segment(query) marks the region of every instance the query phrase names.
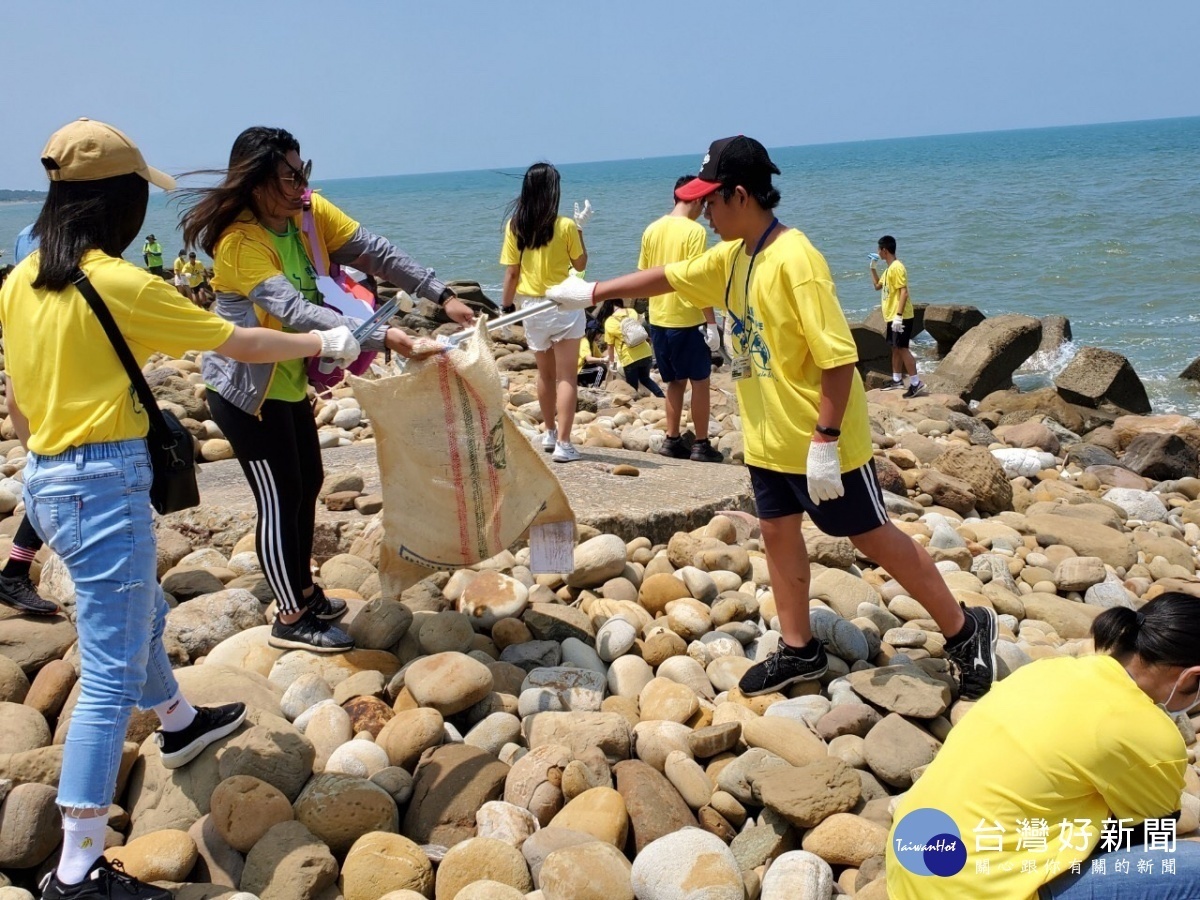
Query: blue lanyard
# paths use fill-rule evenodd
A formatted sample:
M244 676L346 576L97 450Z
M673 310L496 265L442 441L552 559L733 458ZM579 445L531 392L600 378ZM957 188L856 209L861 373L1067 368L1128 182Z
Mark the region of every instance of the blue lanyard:
M745 283L745 299L748 320L750 318L749 311L751 307L749 293L753 268L757 256L768 238L779 224L777 216L772 221L768 227L763 233L756 244L750 258ZM728 279L724 299L724 305L732 320L732 329L736 334L744 330L743 320L738 318L729 306L729 297L731 289L735 266L731 266L730 274Z

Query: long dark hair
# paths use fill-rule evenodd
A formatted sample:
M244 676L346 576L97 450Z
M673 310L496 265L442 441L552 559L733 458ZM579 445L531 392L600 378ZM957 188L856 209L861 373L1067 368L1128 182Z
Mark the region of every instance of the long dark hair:
M1091 626L1096 649L1119 658L1135 654L1147 664L1186 667L1200 665L1200 598L1179 592L1168 592L1157 597L1137 611L1124 607L1113 607L1098 615Z
M66 290L83 255L89 250L97 249L112 257L119 257L136 237L144 221L149 195L149 183L136 173L91 181L52 181L47 196L31 233L39 242L39 270L32 286L57 291Z
M524 176L520 196L509 205L511 224L516 239L518 250L536 249L549 243L553 237L560 203L560 174L554 166L545 162L539 162L529 167Z
M299 152L300 146L295 137L284 129L261 126L253 126L243 131L236 139L231 150L228 168L224 170L209 170L187 174L216 174L224 177L215 187L187 189L181 192L186 208L180 218L184 241L188 247L200 246L210 257L215 255L216 243L226 230L246 208L256 213L253 196L254 190L276 177L278 164L290 150Z

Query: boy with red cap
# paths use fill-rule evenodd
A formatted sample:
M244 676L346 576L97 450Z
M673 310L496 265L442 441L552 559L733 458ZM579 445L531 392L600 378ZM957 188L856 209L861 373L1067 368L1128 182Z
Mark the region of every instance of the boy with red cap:
M865 392L855 365L858 356L825 260L801 231L783 226L773 212L781 197L771 179L781 173L760 142L741 135L712 142L697 178L676 190L677 200L703 200L708 221L724 241L695 258L596 283L573 279L548 289L545 295L565 308L585 308L611 297L652 296L673 291L697 307L722 307L729 316L733 374L743 421L745 461L750 471L783 639L777 651L745 673L738 687L748 696L761 695L826 674L826 652L811 633L808 612L810 569L800 524L806 512L826 534L848 537L863 554L885 568L934 617L946 638L946 653L956 666L963 696L974 700L986 693L995 677L996 616L991 609L958 605L926 550L890 522L874 468Z

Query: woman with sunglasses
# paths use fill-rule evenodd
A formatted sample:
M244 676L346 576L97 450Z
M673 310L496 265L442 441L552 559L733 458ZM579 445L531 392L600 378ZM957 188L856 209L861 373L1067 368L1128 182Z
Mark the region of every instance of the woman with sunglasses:
M297 332L358 323L321 304L314 259L321 258L390 281L411 294L442 304L449 318L464 326L473 323L473 313L438 278L386 239L369 231L317 194L310 195L317 247L301 227L312 161L302 162L297 140L284 129L255 126L247 129L236 138L222 181L215 187L191 190L194 202L181 218L185 243L203 248L213 259L214 312L231 322ZM352 638L331 623L345 611L345 601L328 598L312 579L311 564L316 504L324 473L304 362L253 366L210 352L202 365L211 414L230 443L248 479L258 510L256 537L260 563L279 605L269 642L273 647L335 653L353 649ZM365 350L391 349L409 358L413 340L399 328L383 326L362 344Z

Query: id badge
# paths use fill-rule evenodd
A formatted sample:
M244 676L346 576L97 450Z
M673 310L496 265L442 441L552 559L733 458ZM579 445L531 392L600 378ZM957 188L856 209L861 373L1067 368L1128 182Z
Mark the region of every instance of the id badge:
M734 381L743 380L752 376L752 364L749 355L737 356L731 359L731 376Z

